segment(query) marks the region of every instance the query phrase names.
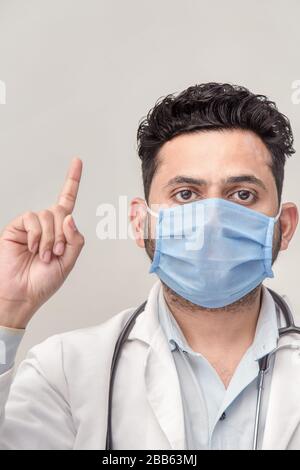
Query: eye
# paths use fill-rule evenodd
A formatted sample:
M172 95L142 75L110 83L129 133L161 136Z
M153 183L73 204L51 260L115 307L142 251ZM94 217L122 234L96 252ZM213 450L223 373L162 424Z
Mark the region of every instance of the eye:
M187 202L193 200L193 196L196 196L196 194L194 191L187 189L185 189L180 191L175 194L175 199L179 202Z
M247 190L239 190L232 194L232 196L235 196L234 199L237 199L237 202L254 202L256 199L256 197L251 191Z

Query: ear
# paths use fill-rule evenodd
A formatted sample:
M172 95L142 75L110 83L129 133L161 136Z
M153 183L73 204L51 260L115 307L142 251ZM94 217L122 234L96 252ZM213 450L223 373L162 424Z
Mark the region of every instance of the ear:
M131 201L130 206L130 211L129 216L135 238L137 245L141 248L145 247L144 239L145 223L147 215L147 205L144 199L136 197Z
M298 221L299 216L297 206L291 202L287 202L282 205L282 211L279 219L280 221L282 233L282 238L280 250L285 250L287 249L297 227Z

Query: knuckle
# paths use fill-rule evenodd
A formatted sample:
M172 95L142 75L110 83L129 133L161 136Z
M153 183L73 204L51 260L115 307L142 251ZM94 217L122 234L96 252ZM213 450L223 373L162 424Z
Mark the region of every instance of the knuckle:
M53 243L54 242L48 239L44 241L42 241L44 242L40 244L40 251L42 252L46 252L44 251L51 250L52 252Z
M44 251L48 249L52 249L53 245L53 240L47 239L48 240L43 240L41 244L40 243L41 249L41 251Z
M80 234L78 238L78 243L81 247L82 246L85 244L85 240L84 236Z
M61 198L62 198L69 202L74 202L74 195L72 193L68 192L64 192L61 196Z
M43 241L46 243L51 243L53 242L55 237L54 238L54 234L55 233L51 232L46 231L48 232L43 232L42 237L43 237Z
M53 215L51 211L47 209L43 209L45 210L40 211L39 215L42 220L47 221L51 220L53 217Z
M66 241L66 239L63 233L62 232L58 232L57 234L56 232L55 239L55 243L63 242L64 244Z
M33 240L39 239L41 235L41 229L36 228L31 230L30 229L30 233L31 235Z
M54 238L54 233L51 231L47 231L43 230L41 236L42 245L45 246L52 246L54 242L55 236Z
M54 215L60 216L64 216L66 215L66 211L64 207L59 204L57 204L52 207L52 212L53 210Z
M35 213L32 211L27 211L23 214L23 218L28 220L29 219L33 217L34 217Z

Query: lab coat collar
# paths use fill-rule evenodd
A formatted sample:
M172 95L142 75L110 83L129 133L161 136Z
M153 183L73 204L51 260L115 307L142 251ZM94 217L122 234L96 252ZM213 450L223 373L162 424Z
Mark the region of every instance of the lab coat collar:
M159 298L162 294L162 285L160 280L157 280L152 287L149 294L144 312L138 316L134 326L129 334L128 339L138 339L150 345L158 328L163 332L159 319ZM272 297L265 286L262 286L263 292L260 314L258 320L256 331L259 337L255 337L255 344L262 337L268 336L268 330L272 330L273 332L277 324L276 322L275 305ZM255 349L255 355L257 359L263 356L266 353L259 347ZM273 342L271 346L275 346ZM270 336L273 336L270 331Z
M277 316L275 304L272 296L266 287L262 285L262 299L260 311L257 322L255 336L253 342L253 351L254 359L258 360L274 349L277 345L279 334L278 332L279 320Z
M138 316L132 329L127 339L137 339L142 341L150 345L155 338L154 337L160 327L159 319L158 314L158 300L159 292L162 286L161 281L157 280L152 287L148 296L147 302L144 311Z

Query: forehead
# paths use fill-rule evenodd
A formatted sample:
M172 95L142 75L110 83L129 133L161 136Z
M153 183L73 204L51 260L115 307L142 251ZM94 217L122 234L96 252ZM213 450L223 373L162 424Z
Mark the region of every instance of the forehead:
M188 174L192 176L202 177L212 182L220 180L237 173L251 173L256 176L265 179L272 178L272 173L270 168L271 162L271 156L269 150L259 136L257 136L254 132L246 130L231 130L225 130L203 131L199 132L179 135L164 144L161 148L158 155L158 168L154 178L164 179L169 179L179 174Z

